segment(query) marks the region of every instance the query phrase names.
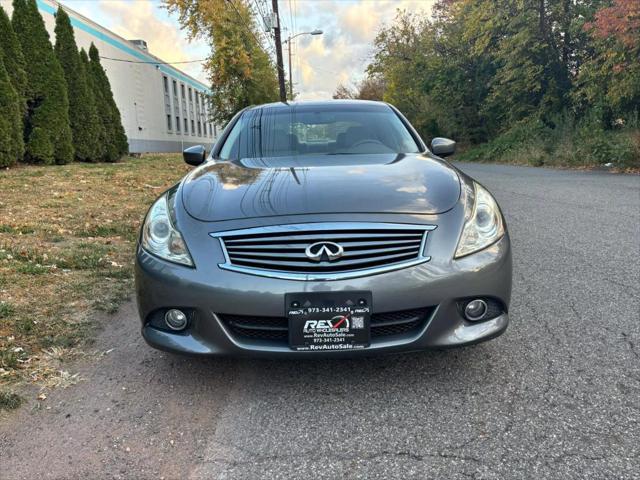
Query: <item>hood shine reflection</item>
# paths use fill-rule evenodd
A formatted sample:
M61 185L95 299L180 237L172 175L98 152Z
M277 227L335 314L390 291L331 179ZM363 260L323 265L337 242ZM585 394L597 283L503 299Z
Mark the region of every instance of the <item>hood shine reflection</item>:
M460 183L456 171L444 162L422 154L377 154L373 155L331 155L242 159L244 160L208 163L196 169L185 179L182 192L184 205L190 215L202 221L218 221L246 218L307 214L348 213L379 213L438 214L453 208L460 196Z

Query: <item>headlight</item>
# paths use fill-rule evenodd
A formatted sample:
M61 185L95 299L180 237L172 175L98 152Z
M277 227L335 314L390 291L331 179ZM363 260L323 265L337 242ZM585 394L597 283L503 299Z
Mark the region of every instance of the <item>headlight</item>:
M194 266L193 262L186 245L179 231L174 227L173 216L169 206L171 203L176 190L172 190L158 198L149 211L142 230L141 244L144 249L153 254L166 260L188 266Z
M475 196L470 190L466 192L467 205L466 206L467 212L465 216L465 224L456 251L455 258L459 258L483 249L494 243L504 235L504 226L501 213L497 204L489 192L474 181ZM473 205L469 205L471 197L474 199Z

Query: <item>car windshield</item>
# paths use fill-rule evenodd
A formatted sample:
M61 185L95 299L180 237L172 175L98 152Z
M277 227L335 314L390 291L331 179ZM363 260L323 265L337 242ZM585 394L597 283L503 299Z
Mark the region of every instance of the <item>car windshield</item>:
M239 119L229 134L219 154L221 159L233 159L314 155L383 154L416 153L420 151L418 144L399 117L389 106L382 104L329 104L323 105L314 104L310 105L294 104L287 108L281 105L247 110Z

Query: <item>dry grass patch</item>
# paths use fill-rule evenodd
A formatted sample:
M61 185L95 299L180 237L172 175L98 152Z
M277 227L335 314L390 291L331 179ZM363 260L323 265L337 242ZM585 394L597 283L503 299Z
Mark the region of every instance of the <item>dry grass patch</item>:
M113 312L132 294L134 249L140 224L151 202L164 190L180 179L189 170L178 155L149 155L138 159L130 158L115 164L73 164L62 166L22 166L0 172L0 389L7 389L7 385L28 381L47 386L68 385L79 379L62 368L64 361L78 353L90 338L92 313L98 310Z

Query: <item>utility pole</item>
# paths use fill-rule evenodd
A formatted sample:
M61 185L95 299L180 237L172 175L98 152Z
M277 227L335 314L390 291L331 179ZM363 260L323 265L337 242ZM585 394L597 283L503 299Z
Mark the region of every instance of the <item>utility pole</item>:
M276 24L274 28L278 75L280 98L281 102L286 102L287 100L285 85L284 69L283 60L281 38L280 22L278 10L278 0L272 0L272 6Z
M287 43L288 49L289 76L289 91L290 95L288 99L293 100L293 90L292 67L292 51L291 53L292 45L292 40L297 37L303 35L322 35L323 31L319 29L315 29L315 30L307 32L302 32L289 36L283 43Z
M291 38L290 36L287 42L288 50L288 57L289 79L289 98L291 102L293 99L293 90L292 69L292 53L291 51L292 47L291 42Z

